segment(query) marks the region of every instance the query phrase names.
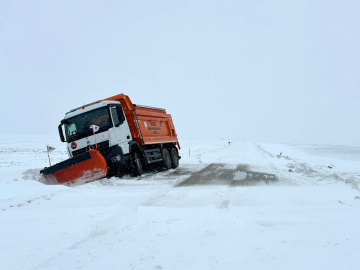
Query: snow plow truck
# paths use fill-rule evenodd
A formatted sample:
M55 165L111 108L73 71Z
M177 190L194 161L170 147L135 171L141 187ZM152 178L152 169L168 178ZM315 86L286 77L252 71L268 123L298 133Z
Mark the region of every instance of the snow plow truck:
M42 176L41 181L46 184L57 184L76 185L122 173L129 173L133 176L139 176L143 174L143 170L153 164L164 169L177 168L179 164L179 151L180 147L171 115L166 113L165 109L133 104L127 95L120 94L106 99L101 100L70 110L61 121L58 128L60 140L67 143L68 159L39 171Z

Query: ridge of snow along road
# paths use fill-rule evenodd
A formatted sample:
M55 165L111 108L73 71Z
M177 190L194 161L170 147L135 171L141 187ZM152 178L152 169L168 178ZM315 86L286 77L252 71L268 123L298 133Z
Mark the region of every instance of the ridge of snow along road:
M289 266L293 269L316 268L339 269L358 269L359 262L360 236L358 232L360 201L359 182L360 178L359 149L355 147L345 153L333 146L322 146L319 152L308 146L243 142L204 141L182 140L182 163L178 169L155 173L150 172L138 178L129 177L105 179L76 187L46 186L36 181L39 169L47 165L46 144L54 146L56 150L51 155L53 164L67 158L60 143L55 142L58 137L32 135L12 136L2 135L0 162L0 236L1 269L100 269L238 269L242 267L249 269L282 269ZM250 171L276 176L276 181L251 181L246 178ZM196 174L200 175L193 185L175 187ZM230 177L232 181L245 182L245 186L228 186ZM44 156L39 156L43 148Z

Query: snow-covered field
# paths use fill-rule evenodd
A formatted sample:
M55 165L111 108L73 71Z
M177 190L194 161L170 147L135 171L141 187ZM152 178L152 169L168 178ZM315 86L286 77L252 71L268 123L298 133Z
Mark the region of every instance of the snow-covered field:
M128 177L105 179L76 187L46 186L36 181L38 170L47 165L46 143L57 148L51 155L53 164L67 158L65 148L55 135L37 134L1 134L0 139L0 240L0 269L10 270L19 269L235 269L360 269L360 147L270 144L238 141L234 142L181 140L181 157L179 169L156 173L150 172L139 178ZM276 179L271 181L253 180L238 175L250 176L250 172L275 175ZM190 176L194 180L182 186Z

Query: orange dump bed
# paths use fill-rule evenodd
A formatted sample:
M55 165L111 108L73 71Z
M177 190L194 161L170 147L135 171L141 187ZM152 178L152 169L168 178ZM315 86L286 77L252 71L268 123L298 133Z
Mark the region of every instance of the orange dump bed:
M137 105L133 104L128 96L121 94L105 99L106 100L110 100L119 101L123 108L126 118L127 119L132 137L136 141L141 145L146 145L150 144L163 143L173 142L177 144L180 150L180 147L175 130L171 115L166 113L165 109L154 108L145 106Z

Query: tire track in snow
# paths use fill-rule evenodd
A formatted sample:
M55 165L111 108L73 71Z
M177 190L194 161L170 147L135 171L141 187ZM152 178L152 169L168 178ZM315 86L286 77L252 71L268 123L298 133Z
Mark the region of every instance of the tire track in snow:
M35 202L43 200L47 201L51 200L51 198L62 192L69 191L67 190L59 190L61 191L54 192L41 196L33 198L30 198L22 199L18 197L11 198L6 200L1 200L1 205L2 211L6 211L12 209L14 209L18 207L22 207L27 206ZM20 200L17 202L12 202L12 201Z
M33 270L46 269L53 268L54 264L59 261L66 264L67 261L71 262L75 261L83 268L90 264L92 259L89 261L89 254L96 254L97 247L97 243L107 243L107 245L116 244L118 243L121 232L129 230L136 221L136 216L138 212L139 208L152 206L164 199L172 188L172 186L166 186L161 189L153 193L147 198L135 205L128 207L125 209L120 205L113 206L102 219L97 221L87 236L73 243L66 248L58 252L50 258L33 268ZM57 268L66 268L66 265L61 265ZM76 257L69 260L68 257ZM124 216L124 212L126 212L126 216ZM71 268L75 267L71 264Z

